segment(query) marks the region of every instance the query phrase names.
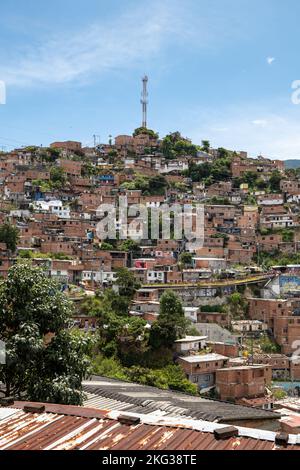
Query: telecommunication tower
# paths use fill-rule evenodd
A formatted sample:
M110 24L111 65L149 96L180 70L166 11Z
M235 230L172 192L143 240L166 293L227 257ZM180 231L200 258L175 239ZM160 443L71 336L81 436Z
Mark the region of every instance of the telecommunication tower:
M142 121L142 127L148 128L147 127L147 115L148 95L147 88L148 80L148 76L145 75L142 79L143 86L141 103L142 105L142 116L143 114Z

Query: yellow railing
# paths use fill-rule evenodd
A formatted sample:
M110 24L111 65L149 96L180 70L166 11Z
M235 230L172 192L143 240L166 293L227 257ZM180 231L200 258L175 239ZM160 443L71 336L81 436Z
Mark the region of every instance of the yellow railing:
M182 282L174 283L166 283L168 284L163 283L147 284L142 285L142 288L175 288L181 287L186 288L190 287L195 288L207 288L214 287L233 286L266 281L270 279L274 275L265 275L263 276L253 276L241 279L233 279L235 280L230 279L210 281L206 281L194 283L186 283Z

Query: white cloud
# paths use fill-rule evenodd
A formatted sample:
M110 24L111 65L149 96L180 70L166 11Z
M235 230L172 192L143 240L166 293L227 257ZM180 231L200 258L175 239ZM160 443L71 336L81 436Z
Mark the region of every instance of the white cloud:
M276 59L273 57L267 57L267 59L266 59L268 64L271 65L272 65L272 64Z
M180 57L180 49L191 48L215 51L225 47L228 43L236 41L236 37L244 37L245 31L243 25L248 23L248 18L242 16L233 29L232 18L216 12L214 2L207 6L208 10L205 15L202 6L193 0L153 0L149 2L141 0L131 9L127 8L127 13L116 15L111 19L95 19L94 23L76 32L67 31L51 36L45 40L41 39L39 27L38 33L32 32L32 45L14 45L12 50L0 50L0 76L7 84L15 86L30 86L64 84L76 81L84 83L106 71L137 67L145 72L150 60L155 60L155 67L162 69L170 66L170 61ZM176 47L176 54L168 54L169 46Z
M267 123L268 124L267 120L261 119L256 119L252 121L252 124L256 126L265 127L266 127Z
M109 69L128 67L151 58L161 51L163 46L167 45L170 38L183 39L186 30L182 23L182 16L178 14L175 4L171 5L168 0L160 3L153 2L149 11L144 5L122 17L116 18L110 23L96 23L75 35L65 34L53 37L49 41L33 46L25 52L19 52L19 60L14 56L12 62L0 66L0 76L7 84L22 86L30 85L67 83L76 80L84 80Z

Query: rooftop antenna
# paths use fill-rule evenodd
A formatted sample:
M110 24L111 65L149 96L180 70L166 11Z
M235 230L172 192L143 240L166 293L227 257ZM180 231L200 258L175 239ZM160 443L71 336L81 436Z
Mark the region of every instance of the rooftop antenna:
M147 88L148 80L148 76L145 75L142 79L143 86L141 103L142 105L142 116L143 114L142 123L142 127L148 128L147 127L147 115L148 95Z

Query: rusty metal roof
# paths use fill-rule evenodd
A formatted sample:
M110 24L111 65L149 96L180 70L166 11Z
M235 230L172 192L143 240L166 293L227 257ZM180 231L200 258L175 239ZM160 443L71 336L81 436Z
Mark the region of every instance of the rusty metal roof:
M181 418L163 418L146 415L128 414L140 418L140 424L122 424L117 420L124 411L102 411L90 408L46 404L44 413L29 413L23 411L24 405L34 405L26 403L16 402L11 414L7 413L0 421L0 450L145 450L279 450L283 449L292 450L300 450L300 436L289 436L289 445L285 448L275 445L275 432L243 428L238 428L239 437L233 437L223 440L217 440L214 435L214 431L225 426L209 422L192 420Z

